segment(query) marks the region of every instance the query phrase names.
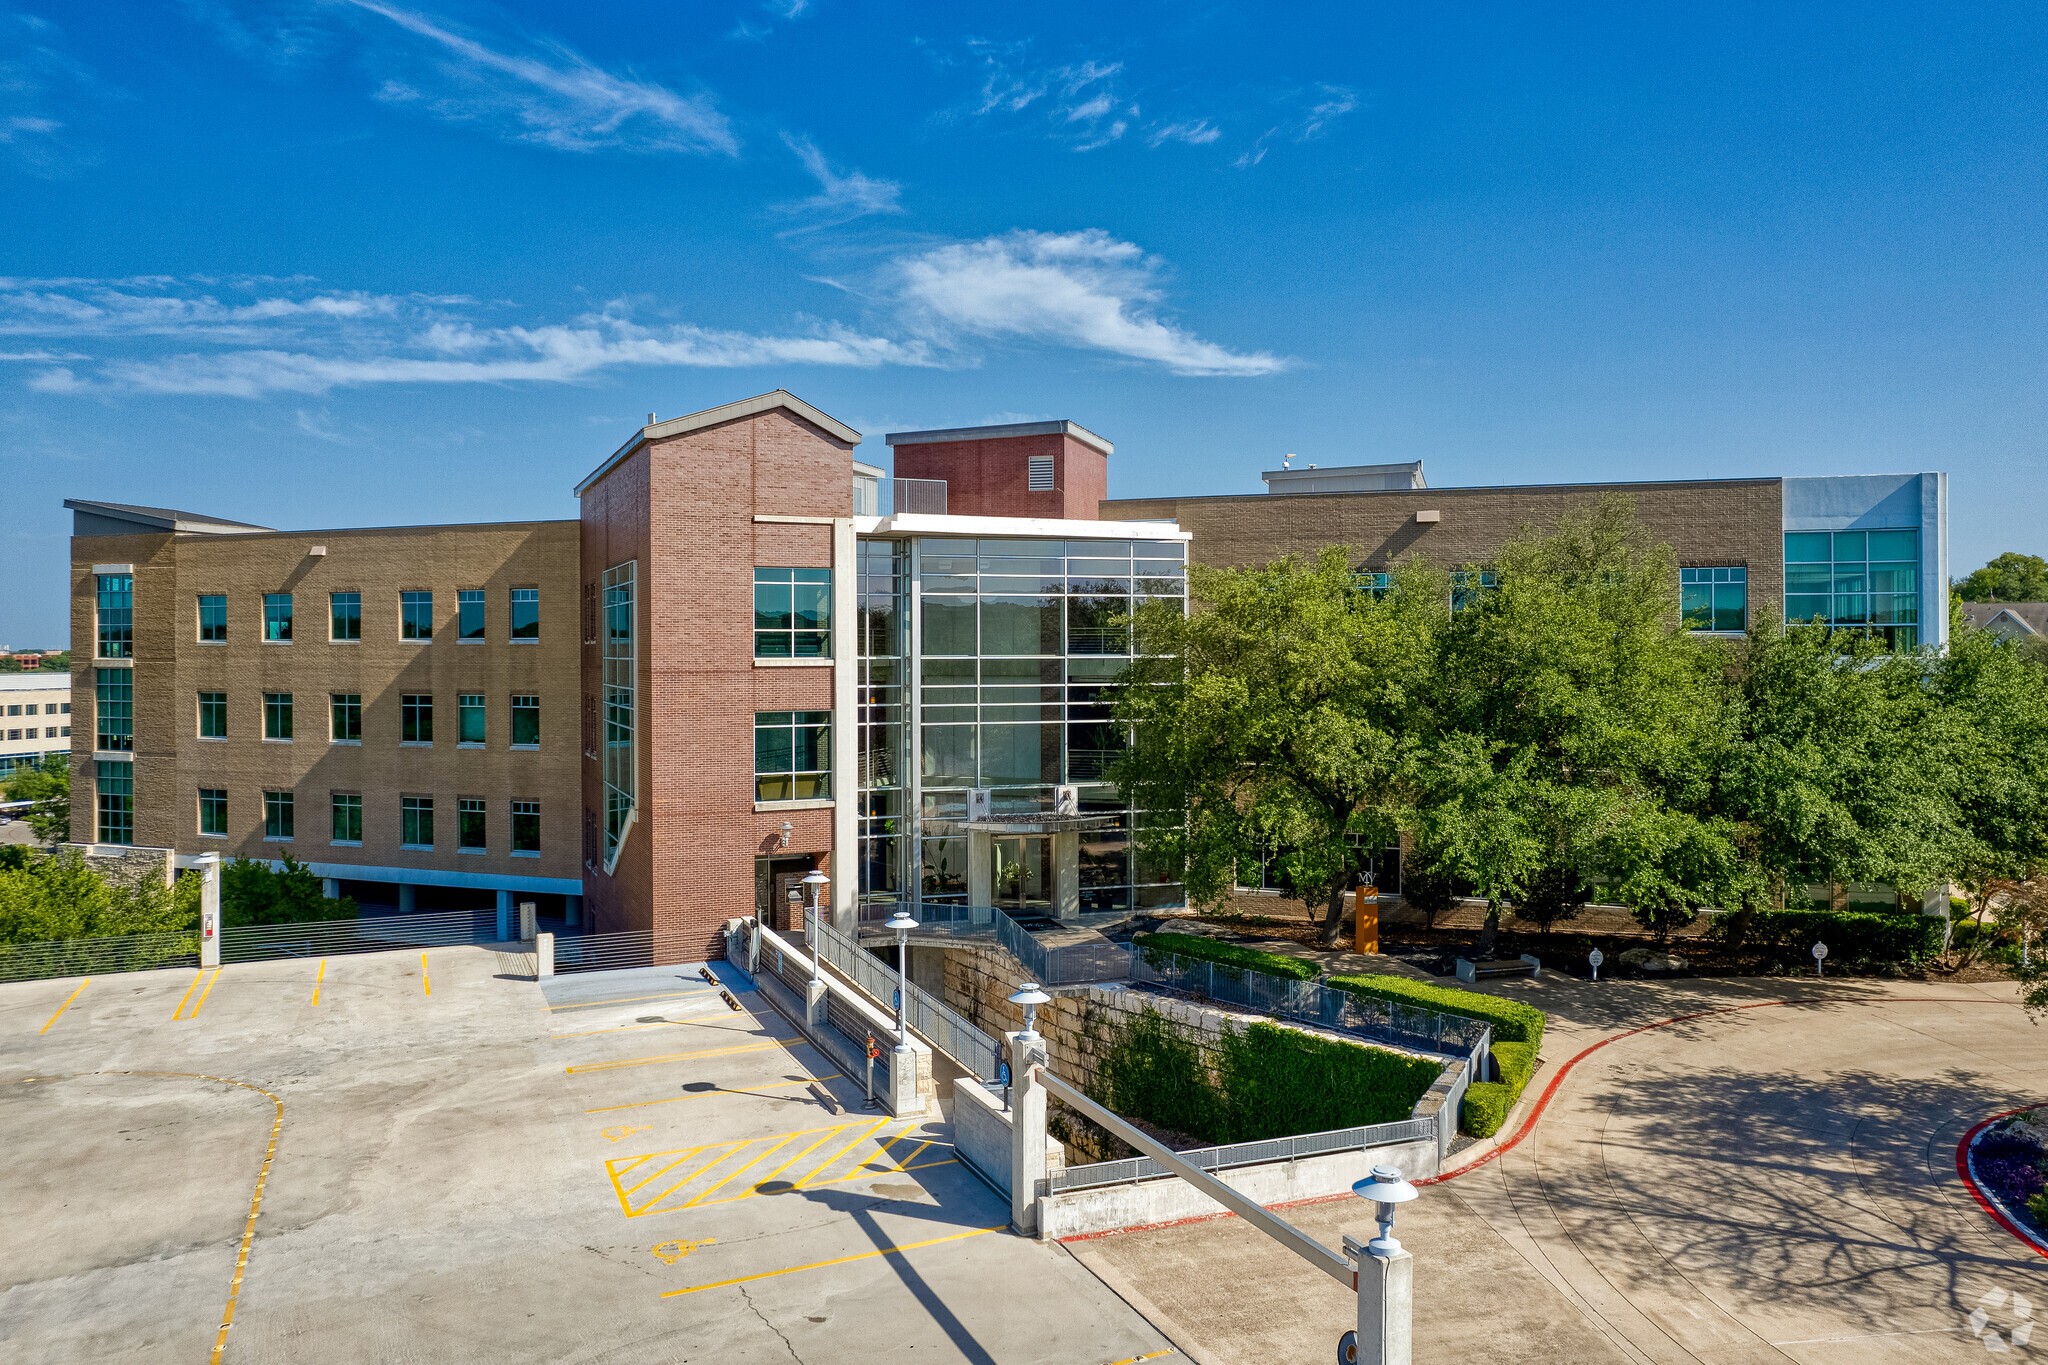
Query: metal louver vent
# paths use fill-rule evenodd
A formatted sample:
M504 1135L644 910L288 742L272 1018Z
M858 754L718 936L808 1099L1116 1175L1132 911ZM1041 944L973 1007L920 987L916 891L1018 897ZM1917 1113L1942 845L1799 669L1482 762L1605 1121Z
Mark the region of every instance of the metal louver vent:
M1055 488L1054 477L1054 457L1049 456L1029 456L1027 462L1027 491L1051 491Z

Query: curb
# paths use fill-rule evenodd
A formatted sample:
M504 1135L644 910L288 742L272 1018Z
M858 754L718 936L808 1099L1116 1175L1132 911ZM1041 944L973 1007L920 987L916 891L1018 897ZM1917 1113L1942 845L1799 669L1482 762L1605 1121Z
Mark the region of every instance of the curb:
M1992 1124L2011 1115L2037 1106L2023 1106L1985 1118L1970 1129L1958 1143L1955 1158L1957 1173L1978 1206L2003 1228L2040 1256L2048 1259L2048 1244L2007 1213L2001 1200L1985 1191L1973 1175L1973 1147L1980 1134Z

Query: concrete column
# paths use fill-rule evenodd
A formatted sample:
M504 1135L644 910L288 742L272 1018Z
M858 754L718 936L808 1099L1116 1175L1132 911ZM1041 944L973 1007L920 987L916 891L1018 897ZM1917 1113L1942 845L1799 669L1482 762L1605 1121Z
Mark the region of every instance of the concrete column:
M822 1029L828 1022L827 999L829 988L823 980L814 979L807 983L806 1020L811 1029ZM855 1039L856 1043L864 1045L864 1039Z
M1369 1254L1352 1256L1358 1273L1357 1314L1357 1360L1360 1365L1412 1365L1412 1305L1414 1272L1412 1254L1402 1250L1386 1257Z
M218 854L209 853L199 856L198 865L201 876L201 918L200 967L216 967L220 966L221 896L221 861Z
M834 927L848 935L855 934L858 885L858 804L856 746L858 683L857 663L858 583L857 538L850 516L833 520L833 662L834 754L839 758L835 775L829 916Z
M993 859L992 836L986 832L970 830L968 834L968 865L967 888L970 905L985 907L993 903Z
M583 897L579 894L573 894L564 896L565 904L565 925L572 928L580 926Z
M415 889L413 885L401 883L398 888L399 900L399 913L404 914L414 913L415 907Z
M537 935L535 939L536 955L536 973L537 979L551 978L555 973L554 960L554 935L545 933Z
M750 977L759 973L761 944L760 931L761 927L758 918L752 924L748 937L747 971Z
M1013 1230L1024 1235L1036 1235L1038 1186L1047 1171L1046 1091L1030 1068L1035 1064L1043 1064L1047 1056L1042 1038L1027 1046L1019 1044L1020 1033L1011 1032L1004 1035L1012 1069L1010 1182Z
M341 895L339 878L322 878L322 895L328 899L338 899Z
M522 942L535 940L538 932L536 906L534 902L519 902L518 907L518 919L520 938Z
M1056 918L1069 919L1080 914L1079 879L1079 833L1070 831L1053 835L1051 841L1054 910Z
M501 942L510 940L513 908L512 891L501 890L496 893L496 919L495 932L497 940Z

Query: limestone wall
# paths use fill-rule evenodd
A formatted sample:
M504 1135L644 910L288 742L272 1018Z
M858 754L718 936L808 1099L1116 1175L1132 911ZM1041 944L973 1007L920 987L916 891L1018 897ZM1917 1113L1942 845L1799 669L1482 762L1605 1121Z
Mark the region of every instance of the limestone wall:
M169 886L173 878L172 868L173 852L168 848L133 847L107 844L66 844L65 848L86 854L89 867L110 884L132 887L150 883Z

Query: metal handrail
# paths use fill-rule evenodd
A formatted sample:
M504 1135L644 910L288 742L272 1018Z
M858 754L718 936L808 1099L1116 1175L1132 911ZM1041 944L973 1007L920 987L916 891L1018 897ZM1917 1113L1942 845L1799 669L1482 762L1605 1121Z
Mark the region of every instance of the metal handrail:
M1178 1152L1177 1158L1208 1171L1413 1141L1437 1139L1437 1120L1430 1116L1367 1126L1203 1148ZM1047 1174L1047 1192L1093 1188L1176 1174L1152 1157L1141 1156L1066 1168Z
M994 1039L915 983L906 980L905 1012L907 1025L937 1050L964 1066L980 1079L995 1081L1002 1051ZM891 1010L898 974L828 923L817 923L820 957L883 1008Z

